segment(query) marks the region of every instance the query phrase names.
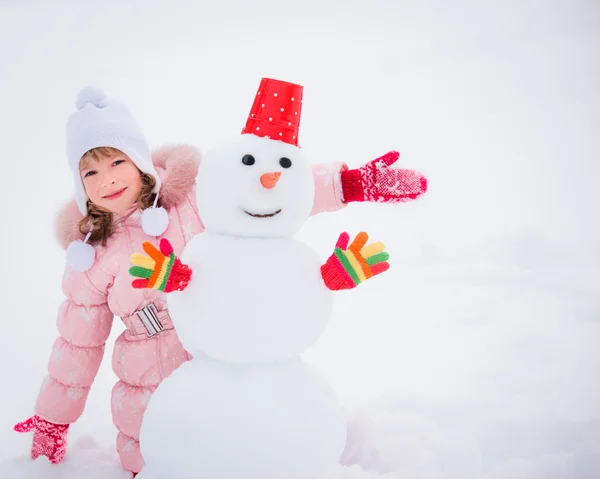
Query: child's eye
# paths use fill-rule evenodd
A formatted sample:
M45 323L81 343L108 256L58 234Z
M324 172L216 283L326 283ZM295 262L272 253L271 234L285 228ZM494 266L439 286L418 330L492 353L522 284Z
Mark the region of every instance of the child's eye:
M113 166L116 166L117 165L125 162L126 161L122 159L118 159L120 160L115 160L117 161L113 162Z
M96 174L96 171L95 170L91 170L87 172L84 176L84 177L88 177Z

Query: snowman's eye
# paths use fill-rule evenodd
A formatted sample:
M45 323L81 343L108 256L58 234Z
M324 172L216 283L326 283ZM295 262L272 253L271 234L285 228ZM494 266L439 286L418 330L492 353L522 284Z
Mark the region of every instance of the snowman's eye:
M279 161L280 165L284 168L290 168L292 165L292 163L290 159L286 157L282 157Z
M255 159L252 155L248 154L247 154L243 156L242 161L243 164L249 166L253 165L255 163Z

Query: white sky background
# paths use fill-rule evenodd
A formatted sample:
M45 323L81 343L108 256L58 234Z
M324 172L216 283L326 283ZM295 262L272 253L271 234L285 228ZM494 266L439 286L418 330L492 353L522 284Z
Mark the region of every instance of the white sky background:
M258 2L64 2L1 2L1 80L3 150L10 155L15 184L27 177L27 187L40 193L20 202L23 208L32 208L42 196L48 213L72 191L64 154L64 122L73 107L75 94L83 84L95 84L128 103L153 145L169 142L188 142L206 149L242 128L260 77L269 76L306 84L301 143L314 152L315 161L343 160L355 167L389 149L401 150L401 166L418 168L430 178L430 192L426 201L403 209L368 209L370 214L398 223L399 231L425 236L440 247L473 246L483 239L503 234L532 235L537 239L592 250L600 235L599 216L594 214L599 195L595 187L600 167L595 137L599 124L599 7L592 1L458 1L289 2L262 1ZM1 199L14 199L16 191L4 187ZM353 216L361 218L364 208L353 208Z
M600 236L599 193L600 69L600 8L595 1L390 1L223 1L117 2L0 0L0 142L5 175L0 192L4 215L2 249L8 256L0 289L8 323L0 340L0 369L7 380L6 407L0 421L3 430L31 412L56 331L54 319L62 296L59 285L65 258L52 237L52 215L73 192L64 146L64 127L79 88L90 83L127 103L153 146L176 142L192 143L204 150L241 131L261 77L268 76L305 85L300 141L316 161L345 161L354 168L393 148L401 151L399 166L421 170L429 179L430 190L422 200L402 206L352 205L343 212L313 218L298 236L328 256L340 231L358 232L360 228L385 241L393 261L384 292L411 292L407 307L425 317L442 294L449 316L460 317L462 308L497 306L515 322L503 323L503 334L519 329L520 304L503 305L501 293L491 299L476 289L452 291L430 284L426 267L460 263L465 258L551 272L546 279L555 286L566 269L574 279L582 267L592 274L590 282L580 277L582 287L596 291ZM431 323L411 339L411 322L405 318L401 324L377 319L369 326L353 323L343 340L365 340L369 345L356 352L381 354L370 362L389 358L395 350L389 331L406 333L402 360L413 360ZM379 395L401 383L401 377L384 380L367 367L358 373L365 390L348 385L352 372L336 375L328 370L337 356L352 355L352 344L326 354L324 347L333 341L327 338L314 352L344 399ZM86 415L74 429L100 428L111 442L113 431L107 402L112 384L109 347ZM598 361L589 342L598 337L597 329L567 329L555 334L570 338L569 347L591 352L576 358ZM338 301L338 315L382 298L378 284L365 285L363 296ZM597 319L597 302L579 301L571 300ZM535 304L547 313L563 311L540 296ZM466 354L448 362L462 368L473 359ZM574 360L564 366L567 375L582 366ZM417 389L430 390L427 380L409 382ZM572 406L576 394L589 392L584 388L563 399ZM528 323L532 336L546 324ZM339 318L329 334L344 332ZM419 278L415 284L406 272L409 265Z

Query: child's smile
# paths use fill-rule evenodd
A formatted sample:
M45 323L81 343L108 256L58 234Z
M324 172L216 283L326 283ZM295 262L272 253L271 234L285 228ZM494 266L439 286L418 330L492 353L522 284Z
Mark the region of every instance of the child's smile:
M117 190L113 193L103 196L104 199L113 200L118 198L126 191L127 187Z
M80 173L87 195L91 202L112 212L118 214L126 210L136 203L142 190L142 179L141 172L128 156L122 153L101 157L99 161L89 160L82 161L80 165Z

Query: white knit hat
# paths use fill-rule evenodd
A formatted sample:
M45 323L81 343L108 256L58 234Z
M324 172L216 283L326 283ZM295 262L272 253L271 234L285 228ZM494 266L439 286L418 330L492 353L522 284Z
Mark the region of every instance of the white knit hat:
M113 147L125 153L142 172L153 176L156 182L152 192L157 194L154 206L143 211L141 222L145 233L154 236L160 236L168 227L168 216L164 208L156 208L161 181L153 165L149 147L135 120L124 104L114 99L108 99L102 90L94 87L85 87L79 93L75 102L77 110L69 116L66 129L67 137L67 154L69 165L74 175L75 197L80 212L86 217L88 199L79 170L79 164L83 155L91 149L99 147ZM72 242L67 251L68 262L75 270L84 271L91 267L95 253L92 247L86 244L89 234L85 241Z
M76 201L82 215L87 215L87 202L88 198L79 171L79 164L82 157L89 150L99 147L113 147L125 153L141 171L155 177L156 183L153 192L158 193L161 186L161 181L153 165L149 148L147 143L135 120L124 104L114 99L108 99L101 90L93 87L85 87L79 93L76 100L77 111L71 114L67 122L67 153L69 165L74 175Z

